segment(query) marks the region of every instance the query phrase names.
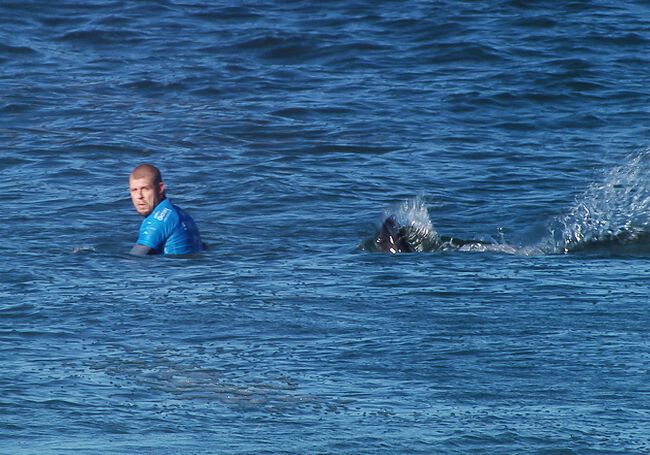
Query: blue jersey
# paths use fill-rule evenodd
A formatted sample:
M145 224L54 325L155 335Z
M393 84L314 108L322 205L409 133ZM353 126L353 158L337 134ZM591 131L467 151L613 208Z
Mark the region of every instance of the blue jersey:
M153 249L153 253L158 254L162 253L172 255L197 253L202 250L203 246L198 229L192 218L184 211L171 203L168 199L163 199L143 221L140 228L137 244L143 245Z

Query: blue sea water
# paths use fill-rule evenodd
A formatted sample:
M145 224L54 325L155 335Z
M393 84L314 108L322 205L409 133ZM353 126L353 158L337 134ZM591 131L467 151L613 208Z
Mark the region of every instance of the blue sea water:
M0 202L4 215L0 228L0 454L304 454L450 453L623 454L650 453L650 177L650 4L642 1L328 1L197 2L193 0L48 2L3 0L0 6ZM191 259L129 257L140 221L126 191L128 174L141 161L160 166L172 201L191 213L211 249ZM486 252L434 251L391 255L372 249L374 234L387 213L430 233L489 241L513 248Z

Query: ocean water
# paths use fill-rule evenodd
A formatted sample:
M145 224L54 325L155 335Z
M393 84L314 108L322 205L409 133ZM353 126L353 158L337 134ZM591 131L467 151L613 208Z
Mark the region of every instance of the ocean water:
M328 1L197 2L192 0L48 2L0 1L0 198L4 216L0 228L0 454L514 454L650 454L650 72L650 4L643 1ZM127 181L131 168L145 161L161 167L171 200L192 214L211 249L193 258L129 257L141 221L128 200ZM372 246L383 217L392 214L424 235L450 235L496 243L492 251L423 251L411 254L384 254Z

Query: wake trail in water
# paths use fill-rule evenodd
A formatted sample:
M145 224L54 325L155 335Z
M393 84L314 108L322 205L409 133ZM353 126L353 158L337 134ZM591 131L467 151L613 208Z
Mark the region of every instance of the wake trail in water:
M413 252L457 251L472 252L494 252L524 255L557 254L586 251L633 254L650 254L650 185L648 177L650 173L650 150L628 157L619 165L608 171L600 181L593 183L578 198L567 214L555 218L548 224L548 234L537 244L516 246L507 244L503 239L499 242L488 242L477 240L465 240L439 235L429 216L426 204L420 197L406 200L384 211L383 220L394 219L399 227L399 234L408 244ZM359 247L364 251L381 251L381 231L374 238L365 240Z
M476 252L496 252L514 254L518 251L513 246L502 243L477 240L464 240L454 237L440 235L435 228L429 216L426 204L420 197L403 201L397 205L385 210L383 215L384 227L389 220L395 221L398 232L394 233L410 247L405 251L418 252L451 251ZM384 236L388 235L383 227L379 233L370 239L366 239L360 246L360 250L373 251L381 251L395 253L404 251L397 249L386 249ZM400 243L396 239L390 238L390 244Z
M579 196L568 214L557 218L550 223L549 230L550 234L545 244L539 245L542 249L555 253L567 253L577 251L626 246L632 251L636 245L640 250L649 249L650 231L650 149L629 157L606 173L601 181L591 184L585 192Z

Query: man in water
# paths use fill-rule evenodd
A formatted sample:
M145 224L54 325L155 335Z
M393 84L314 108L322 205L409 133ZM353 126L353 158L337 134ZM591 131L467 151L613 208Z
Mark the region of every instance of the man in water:
M132 171L129 178L130 195L135 209L139 215L145 217L141 225L137 242L129 252L134 255L143 256L150 254L185 255L198 252L204 249L198 229L192 218L185 211L174 205L166 197L165 190L166 188L158 168L149 164L141 164Z

